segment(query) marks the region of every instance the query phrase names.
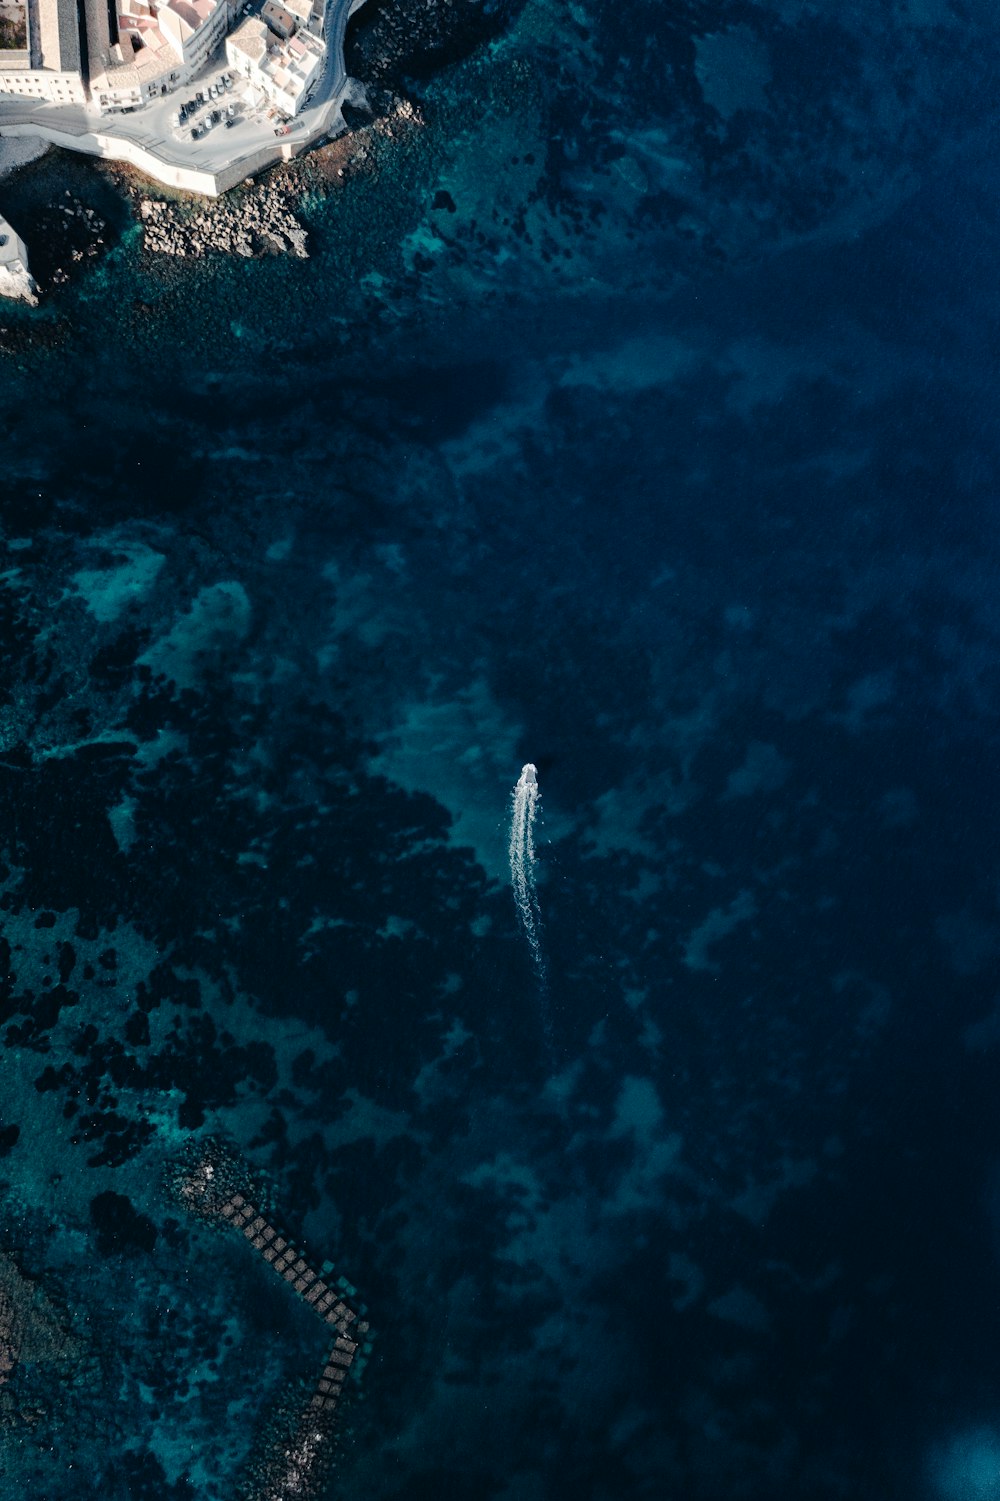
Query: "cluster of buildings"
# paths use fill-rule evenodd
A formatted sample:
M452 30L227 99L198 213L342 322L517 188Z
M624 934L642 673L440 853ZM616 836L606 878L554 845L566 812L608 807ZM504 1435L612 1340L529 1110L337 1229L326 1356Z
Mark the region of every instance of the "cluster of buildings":
M266 0L259 18L250 15L228 37L225 48L230 66L275 103L282 112L290 117L297 114L324 65L325 49L322 39L322 12L317 16L313 0Z
M226 39L226 58L263 95L290 117L300 110L325 61L323 0L266 0L259 16L240 17L244 0L25 0L25 48L0 50L0 103L6 95L57 104L77 104L103 115L137 110L191 82Z

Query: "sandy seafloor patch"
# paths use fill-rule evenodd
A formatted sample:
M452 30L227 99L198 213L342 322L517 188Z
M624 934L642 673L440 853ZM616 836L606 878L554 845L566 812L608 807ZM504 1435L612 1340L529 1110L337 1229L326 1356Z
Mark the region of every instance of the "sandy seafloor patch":
M40 1285L63 1330L0 1391L0 1488L6 1497L228 1498L269 1411L303 1395L325 1348L317 1327L245 1248L184 1217L164 1189L164 1167L192 1141L223 1133L265 1179L284 1224L359 1286L378 1336L357 1397L346 1409L331 1496L446 1501L984 1498L1000 1494L998 1054L998 657L994 270L1000 245L991 93L998 47L988 7L771 5L639 7L546 2L512 13L494 40L420 88L427 124L331 199L310 203L311 262L147 264L134 234L36 313L5 308L0 393L3 456L0 723L1 1244ZM547 989L540 990L505 877L510 790L529 758L541 781L537 884ZM49 159L4 186L3 204L41 202L62 167Z

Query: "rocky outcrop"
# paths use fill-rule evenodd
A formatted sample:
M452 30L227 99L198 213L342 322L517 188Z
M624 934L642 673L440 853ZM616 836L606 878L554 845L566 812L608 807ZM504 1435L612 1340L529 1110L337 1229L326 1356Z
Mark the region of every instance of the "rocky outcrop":
M350 74L362 81L384 87L403 88L427 81L444 68L455 64L503 32L523 4L523 0L416 0L378 0L378 4L366 4L352 21L345 44L345 63Z
M36 285L28 265L27 252L23 242L6 220L0 217L0 296L25 301L34 306L38 302Z
M71 1332L67 1320L53 1304L36 1281L26 1276L11 1253L0 1250L0 1388L8 1384L21 1363L55 1362L74 1359L79 1353L79 1343ZM0 1414L8 1413L8 1404L5 1400L0 1403Z
M6 265L0 263L0 296L25 302L32 306L37 306L38 300L36 285L30 271L25 266L15 270Z
M286 195L273 185L264 185L211 203L194 216L185 215L183 207L161 200L142 198L139 207L146 249L156 253L195 258L214 252L249 257L280 253L308 259L307 233L290 208Z

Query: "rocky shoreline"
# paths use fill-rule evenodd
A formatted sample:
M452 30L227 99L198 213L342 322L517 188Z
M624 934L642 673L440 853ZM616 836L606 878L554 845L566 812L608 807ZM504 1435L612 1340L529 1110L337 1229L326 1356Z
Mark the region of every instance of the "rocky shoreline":
M286 197L275 185L269 184L258 190L248 189L238 201L222 199L191 218L185 217L179 208L163 200L143 198L139 206L145 249L151 252L183 257L199 257L213 251L249 258L269 253L285 253L303 259L308 258L307 232L291 210Z
M151 254L197 259L213 253L248 258L279 254L308 259L308 231L297 215L306 192L328 194L351 177L373 170L373 149L378 139L398 141L423 123L419 110L407 100L394 96L386 100L384 110L371 123L349 132L291 162L275 168L262 180L248 179L241 188L216 200L171 199L151 193L148 182L129 172L124 183L142 227L144 249Z
M58 151L38 166L43 175L19 203L34 274L31 285L33 303L74 280L93 261L112 247L132 223L140 227L143 253L153 261L166 256L179 263L214 256L248 260L281 255L303 260L309 259L309 232L302 220L303 203L333 194L355 177L377 174L380 151L393 143L400 144L424 123L418 107L396 93L372 90L364 112L359 105L352 109L352 127L325 143L214 200L158 187L135 169L118 163L102 165L96 177L92 167L62 161ZM64 188L60 196L45 200L45 177L71 168L75 188ZM7 348L14 331L3 328L0 347Z

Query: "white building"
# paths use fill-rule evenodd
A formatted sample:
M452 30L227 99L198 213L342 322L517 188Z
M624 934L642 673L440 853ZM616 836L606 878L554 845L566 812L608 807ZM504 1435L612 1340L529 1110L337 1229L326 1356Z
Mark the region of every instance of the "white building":
M79 71L65 71L31 67L29 52L0 51L0 93L49 102L85 104L87 95L82 75Z
M282 0L285 9L289 11L296 19L298 29L307 30L322 39L325 12L322 0Z
M102 113L133 110L187 83L221 44L233 17L237 0L36 0L26 7L27 47L22 51L0 50L0 93L49 102L95 105Z
M302 29L287 37L275 35L261 19L249 18L226 39L227 58L231 66L242 74L288 117L294 117L303 107L310 88L322 72L326 57L325 45L312 32ZM291 8L282 0L281 10L288 14Z
M290 117L295 116L304 106L309 89L322 72L325 61L326 50L322 42L309 32L301 31L269 50L264 70L266 91L283 113Z
M85 103L86 89L83 77L79 17L75 0L39 0L38 5L25 13L28 45L24 50L0 50L0 93L59 103Z
M267 55L268 40L271 34L263 21L255 17L250 17L229 34L226 41L226 54L229 65L263 91L262 67Z
M92 67L90 85L92 98L102 113L138 107L185 84L199 70L224 38L228 22L228 9L225 0L121 0L117 20L118 41L108 46L96 70Z
M161 26L182 61L189 77L200 69L222 41L228 28L229 15L225 0L168 0L167 4L157 7ZM130 0L134 4L140 0Z

